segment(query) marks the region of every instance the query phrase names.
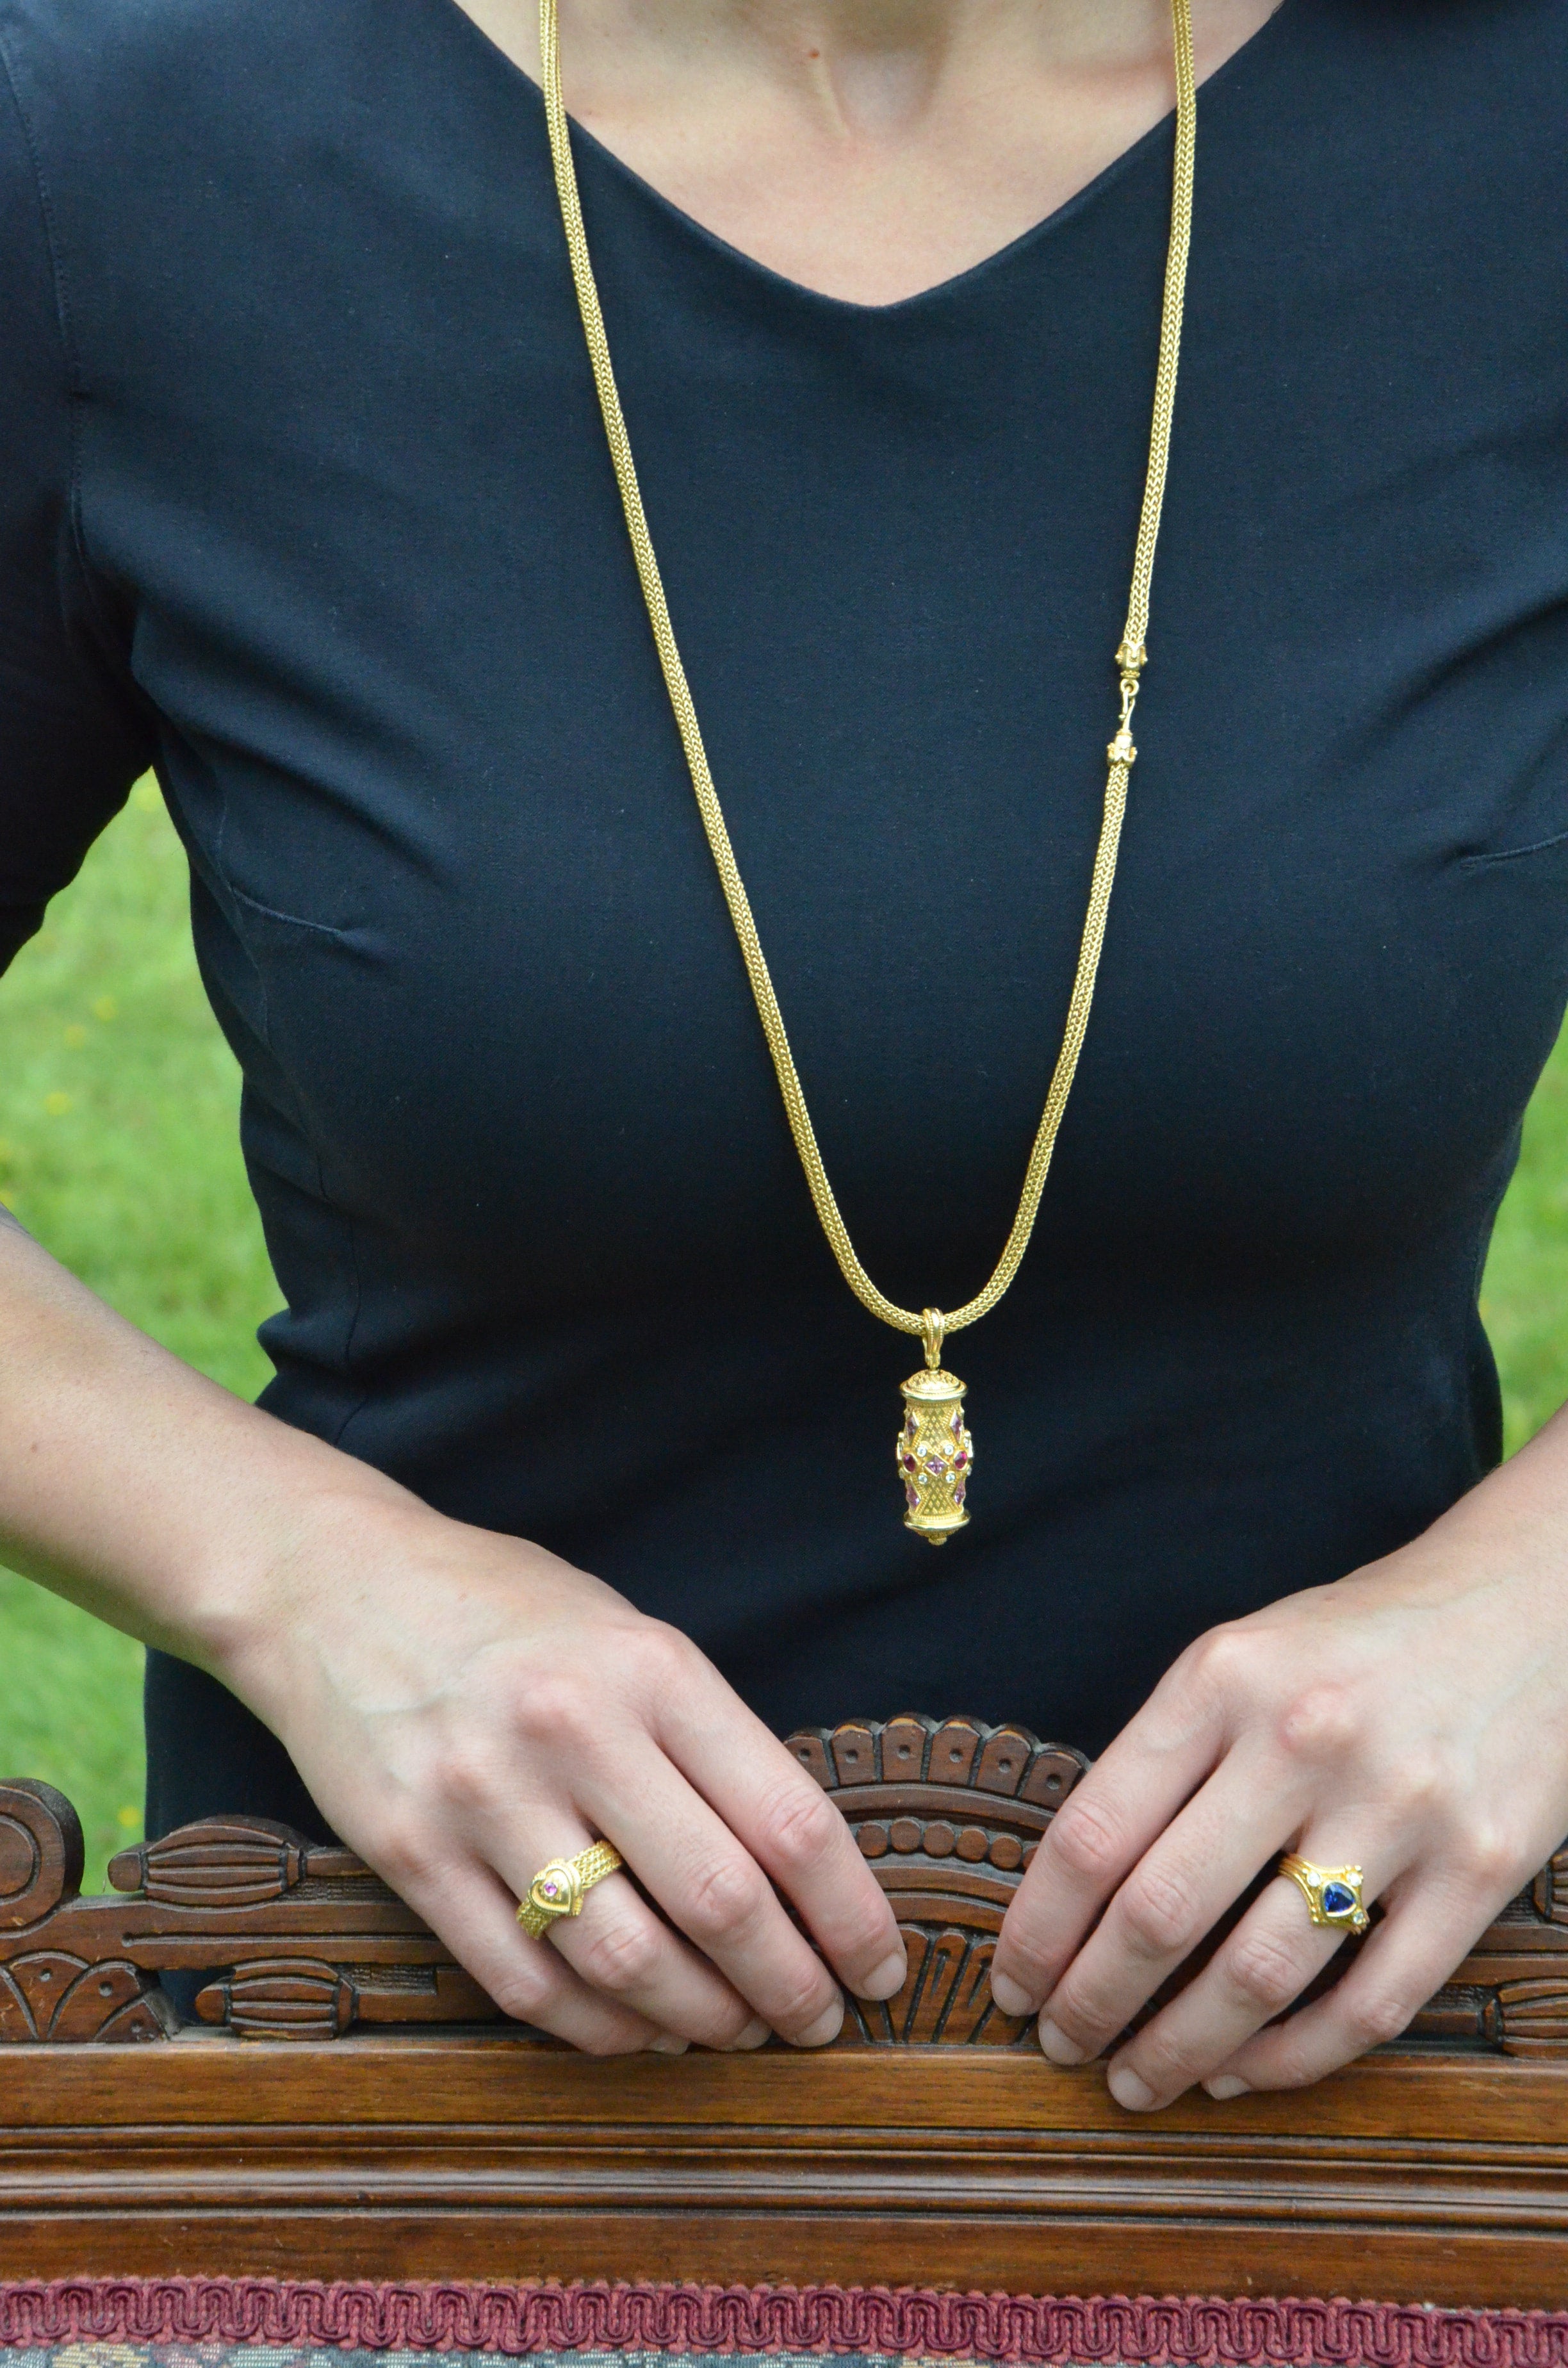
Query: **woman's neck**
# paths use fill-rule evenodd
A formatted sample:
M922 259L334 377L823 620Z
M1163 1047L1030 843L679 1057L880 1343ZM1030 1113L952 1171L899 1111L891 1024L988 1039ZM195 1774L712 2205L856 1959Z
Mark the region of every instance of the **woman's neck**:
M717 234L786 277L861 304L892 302L968 269L1055 211L1159 121L1175 102L1168 0L560 0L563 86L570 112L632 169ZM1278 0L1191 0L1199 76L1210 74L1266 22ZM460 0L481 28L527 72L538 77L537 0Z

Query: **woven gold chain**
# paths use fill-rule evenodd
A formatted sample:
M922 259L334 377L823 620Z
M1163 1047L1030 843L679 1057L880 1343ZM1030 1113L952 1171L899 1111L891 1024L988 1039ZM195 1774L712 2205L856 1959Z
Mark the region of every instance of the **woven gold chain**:
M819 1219L846 1280L869 1312L903 1332L926 1336L930 1363L936 1364L942 1337L983 1318L998 1303L1018 1269L1030 1237L1086 1030L1105 931L1134 747L1130 729L1143 665L1153 570L1165 484L1190 239L1196 130L1196 97L1188 0L1171 0L1177 102L1172 211L1148 465L1124 635L1115 656L1120 677L1121 723L1109 746L1103 816L1063 1038L1031 1151L1017 1212L995 1269L980 1292L945 1318L900 1307L877 1289L853 1247L825 1171L779 1008L717 795L647 525L585 232L561 82L557 0L539 0L542 80L555 179L574 285L614 470L657 651L705 829L756 999L794 1140Z

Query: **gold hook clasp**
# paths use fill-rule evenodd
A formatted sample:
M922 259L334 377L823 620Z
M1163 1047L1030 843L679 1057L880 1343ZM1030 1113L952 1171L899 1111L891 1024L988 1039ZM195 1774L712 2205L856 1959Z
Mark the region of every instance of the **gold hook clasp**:
M1133 645L1124 639L1117 653L1120 681L1121 712L1119 727L1106 753L1110 763L1130 766L1135 761L1137 753L1131 729L1133 711L1139 694L1141 672L1147 660L1147 653L1142 644Z

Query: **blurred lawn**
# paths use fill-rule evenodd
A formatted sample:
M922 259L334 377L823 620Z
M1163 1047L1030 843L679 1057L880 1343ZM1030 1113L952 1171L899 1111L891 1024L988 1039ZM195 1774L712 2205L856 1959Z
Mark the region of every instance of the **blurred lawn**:
M184 859L151 782L142 784L0 987L0 1197L49 1248L131 1319L231 1388L254 1395L269 1371L253 1335L277 1298L236 1144L237 1073L204 1001L189 947ZM104 1858L141 1831L140 1647L20 1579L0 1570L0 1774L28 1774L55 1783L77 1803L88 1838L88 1887L102 1887ZM1524 1440L1568 1395L1568 1034L1543 1076L1528 1120L1523 1159L1499 1223L1482 1303L1503 1370L1509 1449Z
M278 1299L237 1148L238 1072L206 1005L190 951L185 860L153 783L143 783L0 985L0 1196L40 1240L128 1317L229 1387L254 1396L270 1372L253 1334ZM103 1860L142 1831L141 1646L17 1577L0 1572L0 1773L45 1778L75 1801L86 1832L88 1887L103 1888Z

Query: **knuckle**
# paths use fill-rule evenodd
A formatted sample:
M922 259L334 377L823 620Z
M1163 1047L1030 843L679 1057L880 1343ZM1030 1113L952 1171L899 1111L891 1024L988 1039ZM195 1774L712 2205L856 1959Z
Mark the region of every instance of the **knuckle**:
M682 1691L697 1652L690 1640L668 1623L653 1619L640 1620L631 1649L642 1686L655 1704Z
M1299 2038L1287 2037L1281 2040L1270 2060L1267 2082L1269 2088L1298 2089L1307 2087L1322 2077L1327 2066L1321 2058L1313 2055Z
M1436 1748L1413 1750L1403 1758L1388 1784L1388 1812L1396 1825L1423 1822L1454 1798L1451 1772Z
M1053 1820L1049 1832L1050 1854L1071 1873L1092 1882L1105 1881L1119 1863L1122 1846L1121 1833L1115 1820L1096 1800L1080 1799L1075 1792Z
M650 1919L619 1916L597 1921L595 1928L582 1936L583 1946L574 1952L580 1971L592 1987L613 1996L625 1996L645 1988L653 1976L665 1943Z
M1286 1758L1316 1765L1338 1759L1357 1742L1358 1728L1357 1708L1348 1689L1337 1683L1320 1683L1293 1695L1280 1710L1277 1724L1277 1743Z
M1186 1956L1199 1936L1200 1919L1188 1891L1164 1870L1144 1867L1130 1879L1122 1893L1119 1918L1131 1945L1142 1956L1159 1959Z
M1162 2029L1158 2020L1138 2035L1134 2058L1138 2072L1159 2097L1179 2093L1192 2082L1200 2066L1190 2046L1182 2043L1176 2035Z
M687 1895L682 1920L692 1940L706 1950L731 1942L753 1925L764 1908L767 1887L758 1869L750 1861L729 1853L715 1858L695 1877Z
M808 1788L792 1785L779 1791L763 1804L758 1826L758 1843L768 1861L785 1880L812 1869L837 1840L842 1820L831 1799L812 1782Z
M548 1669L534 1676L527 1686L519 1690L511 1713L518 1735L549 1753L575 1746L588 1738L602 1723L602 1704L597 1713L580 1678L566 1669Z
M548 1965L529 1960L507 1967L499 1977L485 1984L495 2005L511 2020L527 2022L536 2021L560 1986Z
M603 2059L643 2053L647 2044L647 2026L634 2021L618 2021L591 2025L572 2043L582 2055Z
M460 1816L472 1815L483 1809L494 1798L496 1791L496 1770L494 1754L486 1745L476 1740L461 1740L450 1746L442 1758L437 1781L440 1799Z
M1521 1852L1512 1833L1496 1824L1472 1824L1460 1838L1450 1852L1450 1861L1468 1884L1480 1893L1495 1895L1513 1891L1527 1868L1528 1854Z
M1255 1640L1237 1624L1225 1623L1207 1632L1189 1646L1184 1659L1184 1676L1197 1690L1221 1701L1229 1701L1239 1691L1246 1688L1256 1662Z
M766 2017L775 2030L789 2038L808 2030L825 2011L835 1994L835 1986L824 1966L818 1965L788 1981L769 2005Z
M1040 1927L1039 1920L1019 1910L1017 1894L1013 1905L1007 1909L994 1949L993 1961L994 1967L1021 1980L1032 1981L1048 1975L1053 1987L1070 1962L1066 1947Z
M726 1998L705 2001L699 2013L695 2012L689 2021L683 2020L682 2032L700 2045L715 2050L731 2051L744 2031L756 2021L758 2010L749 2000L731 1990Z
M1051 2021L1079 2047L1091 2052L1097 2051L1126 2020L1126 2012L1092 1987L1064 1982L1051 1993L1046 2010Z
M1080 2002L1062 2003L1054 1993L1049 2003L1050 2018L1072 2046L1077 2049L1085 2062L1099 2057L1114 2032L1105 2019L1092 2020Z
M392 1890L402 1896L407 1889L424 1886L439 1867L440 1856L422 1827L405 1822L392 1827L367 1846L367 1860Z
M1373 1993L1357 2000L1346 2015L1348 2035L1359 2052L1394 2039L1406 2029L1416 2009L1394 1995Z
M1260 2009L1267 2018L1281 2012L1298 1995L1308 1976L1288 1948L1267 1933L1256 1931L1234 1942L1222 1958L1222 1977L1233 1991L1248 2009Z

